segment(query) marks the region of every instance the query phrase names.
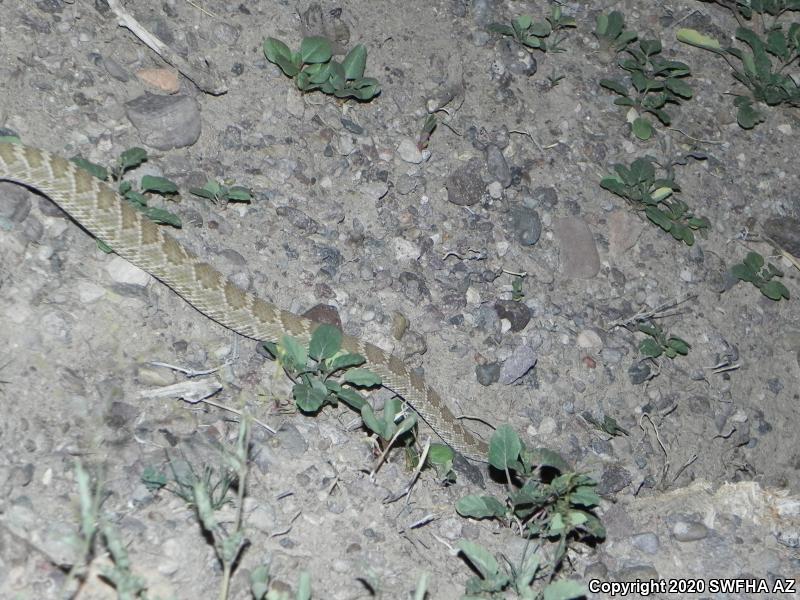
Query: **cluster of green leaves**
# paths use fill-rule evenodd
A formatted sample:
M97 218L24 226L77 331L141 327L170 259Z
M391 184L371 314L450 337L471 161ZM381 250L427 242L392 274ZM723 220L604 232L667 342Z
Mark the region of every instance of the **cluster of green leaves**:
M671 196L681 190L674 179L669 168L666 177L656 178L655 161L651 156L636 158L629 166L621 164L614 164L615 173L602 178L600 186L625 199L637 210L642 210L650 221L669 233L676 239L690 246L695 243L694 231L707 229L710 225L708 218L696 216L682 200Z
M332 46L328 39L318 36L310 36L302 39L299 51L294 52L282 41L268 36L263 43L263 50L267 59L278 66L284 74L294 79L299 90L306 92L316 90L341 98L355 98L361 101L368 101L379 94L381 89L377 79L364 76L368 50L360 44L353 47L341 63L333 59Z
M688 343L679 337L667 334L653 321L647 322L640 322L637 327L640 332L645 333L648 337L639 344L639 350L646 358L657 358L663 354L672 360L679 354L684 356L688 354L690 347Z
M548 51L556 53L566 51L561 45L564 40L564 29L571 27L576 27L575 18L562 15L562 8L557 4L553 4L550 15L543 22L534 22L531 16L522 15L512 20L510 25L499 23L492 23L487 27L490 31L513 37L519 43L529 48L538 49L544 52ZM548 48L546 39L553 35Z
M213 510L217 510L234 501L229 493L237 484L237 474L229 467L221 468L218 474L213 466L205 464L202 468L202 473L198 474L193 465L187 461L180 461L168 460L169 474L150 466L146 467L142 473L141 480L147 489L154 492L165 489L182 499L191 507L195 506L195 490L201 487L207 494L209 504Z
M163 209L148 206L148 197L144 194L153 193L164 195L178 194L178 189L174 182L163 177L146 175L141 178L138 191L134 189L131 182L121 180L126 172L139 166L148 160L147 152L143 148L133 147L122 152L118 158L114 166L109 169L78 156L72 158L71 161L101 181L115 183L118 187L119 193L133 206L154 222L180 228L182 224L178 216ZM106 246L104 250L109 251Z
M683 62L666 59L658 56L663 49L660 40L641 40L636 48L630 44L624 49L630 58L621 58L618 63L620 67L629 73L630 85L623 79L601 79L600 85L619 95L613 102L618 105L631 107L637 113L631 121L631 130L636 137L642 140L648 140L654 132L651 121L643 117L642 113L653 114L663 125L670 126L671 118L665 109L666 103L679 104L684 99L690 99L693 94L691 87L683 80L690 75L689 66Z
M367 388L381 385L381 378L367 369L357 367L367 362L363 356L342 350L342 333L338 328L327 324L320 324L314 331L307 346L293 337L284 335L278 343L264 342L263 346L279 363L293 381L293 397L298 408L303 412L315 413L328 404L335 406L341 400L359 412L369 403L353 388Z
M248 203L253 199L250 190L246 187L235 185L230 180L226 180L221 184L216 180L212 179L208 179L205 185L201 188L190 188L190 193L209 200L218 205L224 205L230 202L241 202Z
M729 46L725 48L715 39L691 29L682 29L677 32L677 39L683 42L718 54L724 58L733 71L734 78L748 88L750 95L737 95L733 102L737 109L737 122L743 129L750 129L765 119L765 114L753 104L758 103L774 106L783 104L796 107L800 106L800 87L794 78L784 71L790 65L800 59L800 23L794 22L785 33L781 25L775 24L761 36L750 28L741 26L736 29L735 37L747 46L743 48ZM730 57L737 59L740 64L732 61Z
M790 296L789 292L782 282L778 281L774 277L783 277L783 272L771 263L766 264L762 254L750 251L742 262L733 266L729 271L740 280L750 282L755 286L767 297L778 302L783 298L788 300Z
M599 42L601 51L619 53L626 49L631 42L635 41L638 37L637 33L625 28L624 17L623 13L619 11L613 11L608 14L598 14L596 21L596 25L594 33Z
M600 521L591 511L601 501L594 489L596 482L584 474L573 472L567 463L556 452L543 448L527 449L511 426L503 425L495 431L490 441L488 460L491 466L504 474L509 492L504 500L488 495L467 495L456 503L456 511L463 516L479 519L490 518L518 527L521 535L526 538L545 538L558 541L549 569L539 564L539 559L528 559L529 565L514 579L494 569L485 570L478 569L482 576L469 581L467 591L471 593L482 591L498 591L513 583L520 594L519 576L523 577L521 587L527 589L535 578L545 578L551 582L565 555L569 543L573 541L601 540L605 538L605 530Z
M502 567L498 561L488 550L473 542L462 540L457 543L460 550L479 575L467 581L466 590L470 596L464 596L464 600L471 600L475 594L489 594L493 597L497 594L512 589L523 600L571 600L586 597L586 587L576 580L564 579L549 582L539 594L531 586L541 569L541 558L535 553L528 554L515 566L504 554L505 563Z

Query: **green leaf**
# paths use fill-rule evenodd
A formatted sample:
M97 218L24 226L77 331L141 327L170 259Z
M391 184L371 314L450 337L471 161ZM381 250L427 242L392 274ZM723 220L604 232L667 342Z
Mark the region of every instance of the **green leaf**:
M753 107L751 103L743 103L739 105L737 113L737 123L744 129L751 129L757 124L764 121L765 119L764 115Z
M137 147L132 147L122 152L118 160L118 165L122 174L129 169L138 166L147 160L147 152L143 148Z
M638 117L631 123L631 132L639 139L645 141L651 138L654 131L650 122L644 118Z
M346 80L354 80L362 78L365 70L367 55L367 50L362 44L358 44L349 51L342 63L345 73Z
M601 79L599 83L603 87L623 96L628 96L628 87L621 82L616 80L606 79Z
M670 231L674 224L664 212L655 206L647 206L645 209L646 216L654 223L660 227L665 231Z
M676 36L678 40L684 43L701 48L720 53L722 52L722 48L719 42L715 39L709 36L704 35L693 29L683 28L678 30Z
M532 26L532 17L528 15L521 15L512 21L513 28L517 35L520 35Z
M301 66L294 59L294 55L287 57L278 54L273 62L278 65L278 66L286 76L295 77L301 72Z
M102 181L106 181L108 178L108 170L104 167L78 156L74 156L69 160L82 169L86 171L96 178Z
M141 209L143 214L152 221L159 224L169 225L178 228L182 228L182 222L178 216L164 209L148 206Z
M335 326L328 324L321 324L313 331L309 345L308 355L315 360L319 361L333 357L341 349L342 337L342 332Z
M730 270L731 274L738 278L740 280L749 282L753 283L756 281L757 277L756 273L748 266L744 264L736 264Z
M687 355L690 348L690 345L680 338L676 337L670 337L667 342L668 346L675 350L678 353L682 355Z
M266 58L271 62L276 63L279 56L288 61L291 62L292 53L289 47L281 41L275 38L268 37L263 41L263 50Z
M534 36L541 37L545 37L549 36L552 31L552 27L549 23L545 22L537 22L532 24L528 31L529 34Z
M757 272L764 266L765 262L763 256L758 253L750 251L747 255L744 260L744 264L754 271Z
M667 198L675 191L671 187L663 186L656 189L651 195L653 201L657 203L662 201Z
M662 46L660 40L642 40L639 45L641 49L644 53L648 57L661 52Z
M324 403L328 394L328 390L317 379L312 379L312 385L302 384L297 384L293 386L293 397L297 406L301 411L313 413L318 411Z
M772 29L767 35L767 50L774 55L785 61L789 56L789 50L787 40L783 32L779 29Z
M581 582L568 579L561 579L548 584L543 593L544 600L574 600L582 597L587 594L587 588Z
M506 507L498 500L492 496L485 495L481 496L475 495L469 495L460 499L456 504L456 510L461 516L479 519L494 517L502 518L506 513Z
M329 372L333 372L339 370L360 365L365 363L366 359L362 356L358 354L340 351L326 362L326 367Z
M666 81L666 88L676 95L686 99L692 98L693 92L690 86L680 79L674 78L668 78Z
M332 48L330 42L327 38L320 36L310 36L305 38L301 41L300 52L301 61L305 64L322 63L329 61L332 56Z
M282 366L291 371L300 371L305 369L308 361L307 349L294 338L283 334L277 348L277 357Z
M299 575L297 590L295 600L311 600L311 578L309 572L304 571Z
M523 452L524 461L530 466L535 466L547 467L555 469L562 473L570 470L570 466L559 453L544 447L539 447L530 450L526 449Z
M779 281L773 279L760 287L761 292L770 299L777 301L783 298L789 299L789 290Z
M580 486L573 491L569 496L570 504L590 508L599 505L600 499L593 486Z
M457 546L484 579L489 579L499 574L500 570L497 562L493 555L482 547L474 543L467 540L459 540Z
M336 397L344 402L357 411L361 411L362 407L367 404L366 400L354 389L340 386L339 390L335 392Z
M505 24L499 23L492 23L487 26L487 28L489 31L497 33L504 35L514 36L515 32L513 28Z
M601 179L600 185L602 188L620 196L625 197L625 193L627 189L624 183L619 180L616 176L608 176Z
M641 341L639 345L639 350L644 357L652 358L656 358L662 354L663 350L659 343L655 340L651 338L646 339Z
M154 192L162 194L171 194L178 193L178 189L175 183L163 177L146 175L141 178L140 186L143 192Z
M229 188L225 196L228 201L235 202L249 202L252 200L252 196L250 190L242 186L234 186Z
M385 439L386 438L384 429L384 425L382 421L379 421L370 404L365 402L361 409L361 414L362 420L367 428L374 433Z
M501 470L508 468L518 459L522 446L521 442L516 432L508 425L500 425L493 434L490 441L489 454L489 463L494 467Z
M378 375L367 369L363 368L355 368L347 371L343 376L343 381L347 382L360 387L372 387L381 385L381 379Z
M451 464L455 457L454 451L448 445L437 443L431 443L427 458L427 462L433 465L444 465Z

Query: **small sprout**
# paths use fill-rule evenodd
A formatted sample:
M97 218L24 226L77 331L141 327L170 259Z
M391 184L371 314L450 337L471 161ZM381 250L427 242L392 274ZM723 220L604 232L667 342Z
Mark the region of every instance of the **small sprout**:
M434 114L429 114L424 123L418 138L417 147L419 151L425 150L428 146L432 135L438 125L438 120Z
M679 337L666 334L656 323L651 321L645 323L643 322L638 324L638 331L650 336L642 341L639 346L639 351L647 358L657 358L663 354L672 360L679 354L684 356L687 355L690 348L689 344Z
M707 218L697 216L691 211L686 203L673 196L681 190L672 177L657 178L653 158L648 156L633 161L630 166L619 164L614 165L615 173L603 178L600 183L601 187L625 199L636 211L642 211L650 221L672 235L674 239L681 241L690 246L695 242L694 232L706 230L710 227L710 222Z
M774 301L779 301L783 298L788 300L790 296L789 292L783 283L773 278L778 277L783 277L783 272L771 263L766 263L762 255L751 250L742 262L731 267L730 272L740 280L750 282L760 290L762 294Z
M285 75L294 79L298 89L304 92L319 90L326 94L333 95L339 98L355 98L361 101L369 101L380 93L381 89L377 79L364 77L367 55L367 49L360 44L353 47L341 63L333 59L331 43L325 37L316 36L303 38L299 52L292 52L286 44L279 40L269 37L263 42L263 49L266 59L277 65Z
M522 301L525 296L523 289L523 285L524 277L520 275L515 275L512 281L512 300L518 302Z
M529 15L522 15L512 20L510 26L502 23L493 23L488 26L489 31L512 37L519 43L526 47L540 50L544 52L548 51L547 39L553 34L552 42L550 42L549 51L556 53L566 51L560 46L564 39L563 34L564 29L577 26L573 17L563 16L560 5L554 4L549 15L544 22L535 22Z
M630 120L632 133L639 139L648 140L653 134L652 122L644 118L642 114L651 114L664 125L671 125L671 116L664 110L667 103L678 104L685 99L690 99L693 94L692 89L684 80L690 73L689 66L682 62L664 59L658 56L663 49L660 40L640 40L638 47L627 46L624 51L631 57L619 60L619 66L629 73L630 84L623 79L602 79L599 85L621 96L613 100L616 105L631 107L632 116Z
M620 11L613 11L608 14L598 14L596 22L596 27L594 33L600 44L601 51L608 52L619 53L626 49L629 44L638 38L638 33L625 29L624 16Z
M190 188L189 192L194 195L211 200L214 203L223 206L230 202L240 202L249 203L252 199L252 195L249 189L242 186L233 185L233 180L225 180L222 184L214 179L207 179L206 184L201 188Z

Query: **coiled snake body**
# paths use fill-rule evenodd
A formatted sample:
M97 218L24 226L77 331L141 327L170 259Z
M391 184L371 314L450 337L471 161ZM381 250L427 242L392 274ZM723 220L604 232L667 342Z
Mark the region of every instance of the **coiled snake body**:
M237 333L256 340L277 342L285 334L307 343L318 324L311 320L281 309L238 287L208 263L202 261L159 226L145 218L125 201L111 188L71 162L42 150L16 144L0 143L0 178L33 188L45 194L94 236L106 243L118 254L162 281L201 313ZM344 350L366 356L368 367L382 378L384 386L403 397L445 443L469 459L485 462L487 446L463 427L437 393L418 375L410 371L401 359L357 338L345 335L342 344Z

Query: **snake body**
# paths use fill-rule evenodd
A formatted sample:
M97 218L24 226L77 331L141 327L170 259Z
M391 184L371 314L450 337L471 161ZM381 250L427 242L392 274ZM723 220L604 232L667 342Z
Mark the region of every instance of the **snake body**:
M196 309L214 321L244 336L261 341L278 342L283 335L290 335L307 344L318 323L278 307L237 286L208 263L203 261L170 235L123 200L114 189L65 159L42 150L18 144L0 143L0 178L35 189L46 195L95 237L106 243L118 254L163 282ZM400 358L356 337L343 335L343 350L364 356L370 369L381 377L384 386L403 397L444 442L467 458L478 461L486 461L487 445L465 429L437 393L418 375L410 371Z

